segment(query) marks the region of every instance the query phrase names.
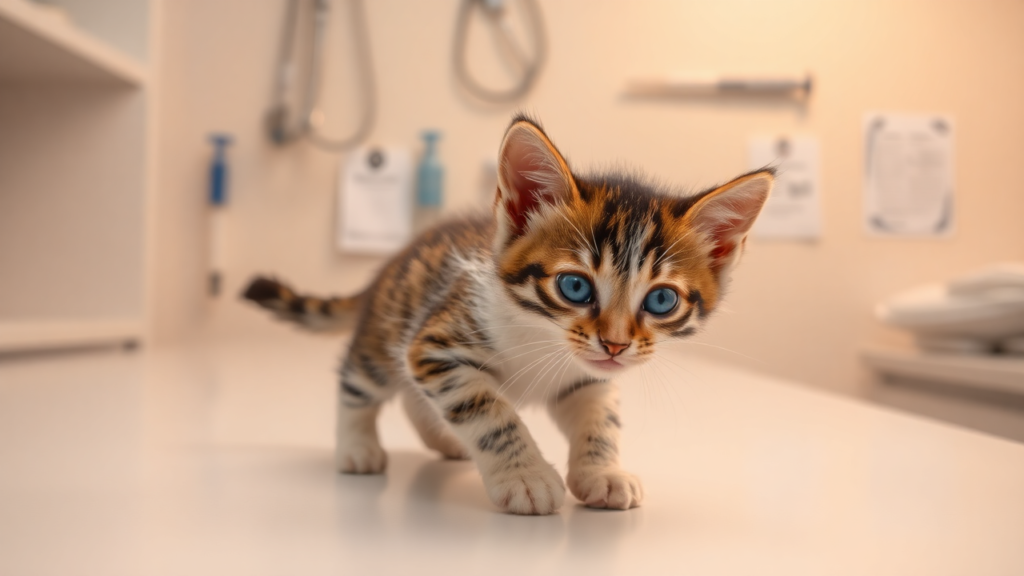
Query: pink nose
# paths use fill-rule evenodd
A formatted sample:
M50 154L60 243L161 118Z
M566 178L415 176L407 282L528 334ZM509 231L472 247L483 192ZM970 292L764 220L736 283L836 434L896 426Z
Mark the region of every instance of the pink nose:
M602 345L608 353L612 356L616 356L630 346L630 343L625 343L625 344L606 341L602 339L601 342Z

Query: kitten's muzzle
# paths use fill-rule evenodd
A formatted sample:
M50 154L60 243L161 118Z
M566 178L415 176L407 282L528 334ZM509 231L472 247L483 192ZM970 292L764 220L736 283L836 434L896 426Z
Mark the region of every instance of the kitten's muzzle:
M603 348L612 358L620 354L628 348L631 344L631 342L623 343L618 343L605 340L601 337L600 341Z
M626 367L611 357L603 360L586 360L592 366L600 369L604 371L613 372Z

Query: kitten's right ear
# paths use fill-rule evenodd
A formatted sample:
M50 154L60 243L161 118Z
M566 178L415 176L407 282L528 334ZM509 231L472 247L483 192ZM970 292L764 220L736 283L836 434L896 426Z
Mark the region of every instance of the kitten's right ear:
M705 193L686 214L685 221L690 227L702 234L708 244L711 267L717 274L726 271L734 265L747 235L761 211L771 191L774 180L774 170L766 169L739 177L728 183Z
M540 128L529 119L519 118L507 130L500 148L498 168L498 195L495 208L498 221L498 232L503 244L523 234L530 223L530 217L545 204L555 204L570 201L579 194L566 161Z

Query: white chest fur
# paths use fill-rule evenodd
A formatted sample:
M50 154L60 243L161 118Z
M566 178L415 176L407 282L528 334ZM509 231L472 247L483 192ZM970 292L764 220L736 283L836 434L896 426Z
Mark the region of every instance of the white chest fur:
M489 330L496 351L486 366L497 378L500 393L515 404L540 403L554 396L562 387L587 376L579 366L570 346L565 331L546 319L503 307L490 316L491 323Z

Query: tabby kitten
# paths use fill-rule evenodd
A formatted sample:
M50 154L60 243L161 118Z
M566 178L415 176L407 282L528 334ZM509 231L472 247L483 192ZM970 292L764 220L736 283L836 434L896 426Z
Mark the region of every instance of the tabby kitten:
M497 193L492 216L457 220L428 231L386 265L370 287L354 297L323 299L301 296L277 281L257 277L243 295L279 316L319 331L340 326L346 317L355 316L355 334L340 373L336 460L341 473L382 473L387 457L379 443L376 422L382 403L401 392L405 410L426 445L449 458L472 458L480 471L490 499L502 510L518 514L552 514L562 506L565 488L561 475L546 461L515 410L522 402L544 403L571 445L566 483L574 496L590 507L627 509L640 505L644 494L639 480L619 466L620 419L614 377L650 359L662 342L695 334L718 305L729 272L739 256L747 234L769 194L774 177L770 169L744 175L722 186L686 197L665 193L629 175L575 175L536 121L521 115L513 120L501 143Z

